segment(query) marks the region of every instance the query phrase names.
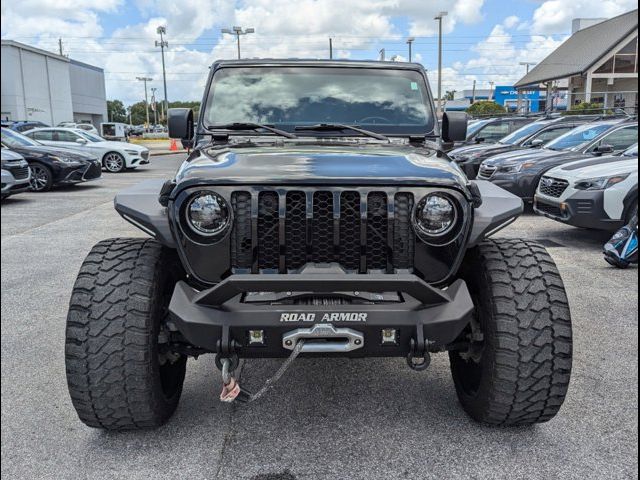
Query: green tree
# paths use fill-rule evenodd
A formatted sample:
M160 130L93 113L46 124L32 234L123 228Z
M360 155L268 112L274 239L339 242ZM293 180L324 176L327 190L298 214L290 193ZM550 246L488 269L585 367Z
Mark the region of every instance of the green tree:
M143 125L146 121L146 117L145 102L141 101L131 105L129 108L131 113L131 123L134 125ZM153 114L150 109L149 113L150 117L150 122L154 121L153 120Z
M115 99L117 100L108 100L107 105L108 117L111 122L122 122L124 123L128 122L127 113L124 105L122 101Z
M445 96L445 100L450 101L454 100L455 94L458 91L454 90L451 90L453 91L446 91Z
M498 114L502 114L506 113L506 109L504 107L493 101L478 101L470 106L466 111L469 115L474 116L488 116Z

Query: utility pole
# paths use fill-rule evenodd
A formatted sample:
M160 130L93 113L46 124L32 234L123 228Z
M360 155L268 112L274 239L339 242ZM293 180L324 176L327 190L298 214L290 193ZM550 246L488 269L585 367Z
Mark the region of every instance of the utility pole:
M333 50L332 43L332 39L330 36L329 41L329 59L333 59Z
M156 47L160 46L161 50L162 62L163 80L164 88L164 102L165 109L168 109L167 88L166 78L165 61L164 51L165 47L168 47L168 42L164 40L163 35L166 34L166 26L160 26L157 28L157 32L160 36L160 42L156 41L155 44Z
M474 104L476 99L476 80L473 81L472 97L471 104Z
M157 119L157 105L155 93L157 89L156 87L151 87L150 89L152 92L152 100L151 105L152 103L152 109L154 113L154 126L158 124Z
M379 52L379 60L381 61L385 61L385 48L382 48Z
M526 68L526 74L528 74L530 70L530 66L534 66L538 63L534 62L519 62L519 65L527 67Z
M413 37L409 37L406 42L408 45L408 61L411 62L412 60L412 44L415 40L415 38Z
M494 81L490 81L489 84L490 84L490 88L489 101L493 101L494 95L494 87L495 83Z
M445 11L442 11L433 19L438 21L439 28L438 41L438 94L437 113L437 117L440 118L442 111L442 21L445 16L449 13Z
M236 35L237 39L237 58L241 60L240 40L240 36L252 33L256 33L254 28L247 28L243 30L243 28L239 26L233 26L232 29L225 28L220 31L224 34L229 34Z
M59 54L60 56L64 56L63 49L63 45L62 38L59 38L58 42L59 48Z
M147 90L147 82L152 81L153 79L149 77L137 77L135 78L139 81L144 81L145 99L146 121L146 126L148 129L149 123L149 108Z

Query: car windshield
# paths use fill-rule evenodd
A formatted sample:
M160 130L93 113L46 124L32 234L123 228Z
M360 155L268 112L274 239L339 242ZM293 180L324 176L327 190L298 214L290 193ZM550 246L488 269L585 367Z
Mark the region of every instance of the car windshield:
M482 121L477 121L468 124L467 133L467 138L469 138L479 131L479 130L490 122L490 120L480 120Z
M590 142L606 131L611 128L611 124L588 124L576 128L548 143L545 148L553 150L577 150L584 145Z
M623 152L623 156L633 157L637 157L638 155L638 144L636 143Z
M78 129L77 128L74 132L86 139L92 142L96 143L105 141L104 139L96 135L86 131Z
M502 139L497 143L512 145L516 145L530 136L541 130L547 124L541 123L532 123L525 126L513 132Z
M1 133L1 142L5 145L11 147L38 146L42 145L42 144L26 136L14 131L8 129L2 128Z
M420 72L411 70L393 69L289 66L285 67L260 66L222 68L215 73L207 97L203 119L206 128L235 123L250 123L267 125L290 132L294 131L296 126L306 126L320 124L345 124L384 134L428 134L434 129L434 118L426 82ZM352 131L337 132L353 135Z

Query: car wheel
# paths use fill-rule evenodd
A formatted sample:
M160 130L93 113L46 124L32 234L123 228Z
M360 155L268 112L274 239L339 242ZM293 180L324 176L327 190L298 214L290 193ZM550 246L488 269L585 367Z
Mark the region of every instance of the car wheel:
M449 352L452 373L457 395L465 411L477 421L495 425L527 425L548 421L556 415L564 401L569 385L572 360L572 331L570 313L564 286L554 262L544 248L536 243L518 240L486 240L468 254L462 274L474 299L475 314L462 340L469 345L466 349Z
M53 177L52 173L50 169L44 165L36 163L30 164L31 176L31 180L30 182L32 191L41 192L50 190L52 186L53 182Z
M634 218L638 216L638 200L636 197L630 204L626 212L624 217L625 225L629 225Z
M103 165L108 172L115 173L123 172L126 168L125 158L120 153L116 152L108 152L103 158Z
M72 292L67 319L65 357L68 386L73 405L81 421L89 426L109 430L145 429L158 427L172 415L178 404L184 381L187 357L172 350L166 323L169 312L168 307L175 284L184 275L176 253L151 239L116 238L96 244L83 262Z

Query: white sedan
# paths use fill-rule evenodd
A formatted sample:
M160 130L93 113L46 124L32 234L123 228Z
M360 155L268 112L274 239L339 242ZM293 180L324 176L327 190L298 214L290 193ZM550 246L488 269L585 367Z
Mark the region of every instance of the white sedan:
M108 171L114 173L121 172L129 168L136 168L149 163L149 150L144 147L125 142L109 141L95 134L76 128L52 127L48 128L36 128L23 133L25 135L46 145L64 147L84 152L89 152L101 159L103 167Z

